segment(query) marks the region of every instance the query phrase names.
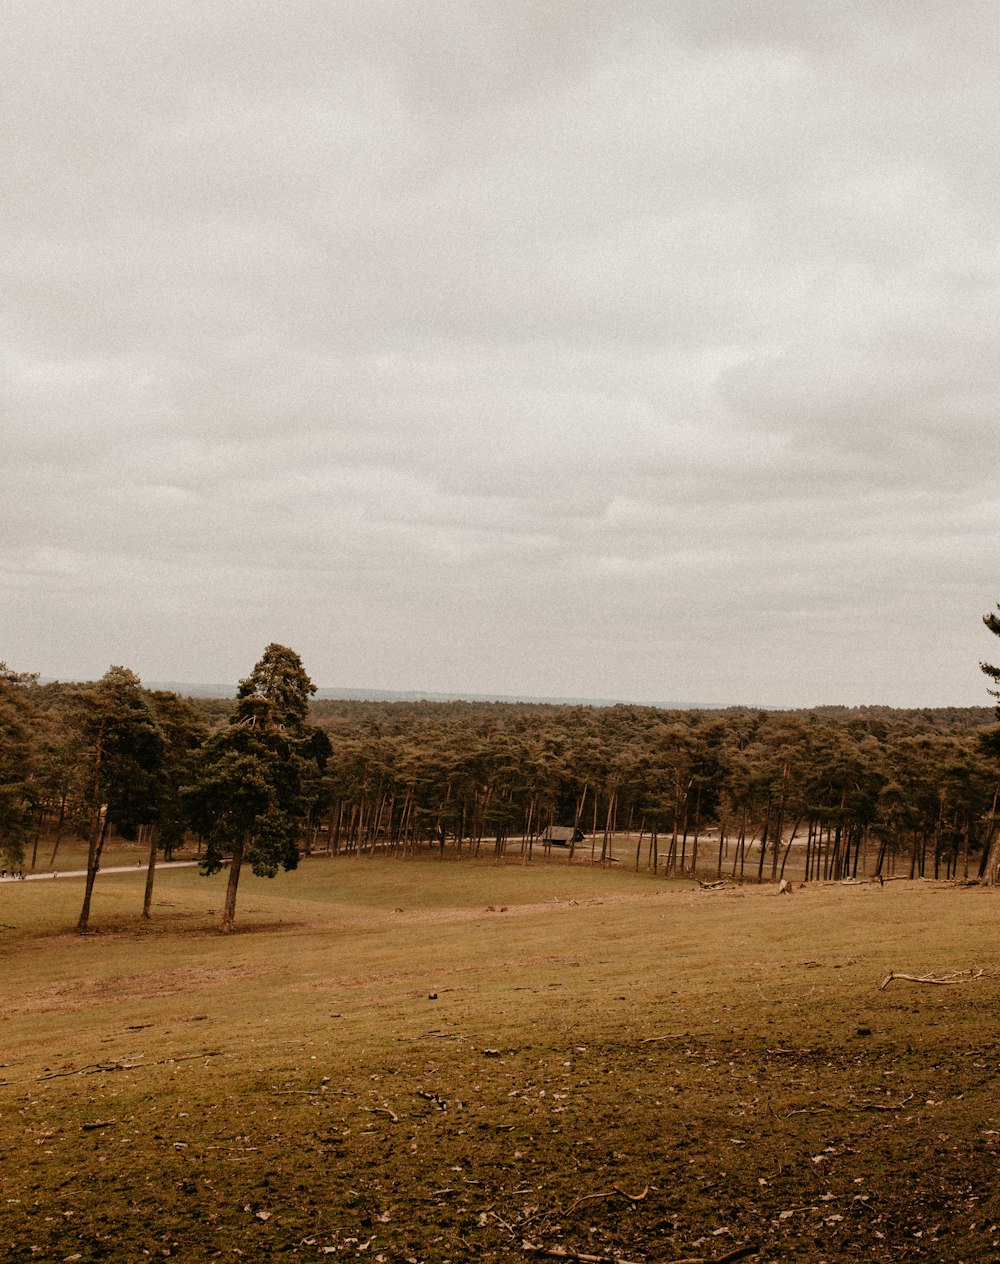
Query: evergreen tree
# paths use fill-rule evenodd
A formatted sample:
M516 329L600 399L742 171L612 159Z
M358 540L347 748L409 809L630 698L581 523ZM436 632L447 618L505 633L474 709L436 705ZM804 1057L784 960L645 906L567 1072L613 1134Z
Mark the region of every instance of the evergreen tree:
M990 612L983 617L983 621L989 630L996 635L1000 636L1000 613ZM982 671L1000 687L1000 668L987 663L983 662L980 665ZM988 690L992 695L1000 700L1000 688ZM1000 703L997 708L998 718L1000 718ZM996 610L1000 612L1000 604Z
M154 827L150 829L147 875L143 907L143 918L150 918L157 854L161 849L166 860L170 859L175 848L182 846L189 821L182 790L193 778L197 752L207 736L206 724L190 702L169 691L151 691L149 699L164 740L164 755L160 777L158 811Z
M997 810L1000 787L999 782L993 798L989 824L988 844L981 872L983 880L989 885L1000 885L1000 832L997 828ZM989 756L1000 757L1000 727L981 736L981 749ZM993 634L1000 636L1000 614L991 612L983 616L983 622ZM1000 668L984 662L979 667L996 684L1000 686ZM995 697L1000 699L1000 687L988 690ZM996 715L1000 720L1000 702L996 709ZM996 610L1000 612L1000 604Z
M126 838L134 838L138 826L152 823L157 818L164 747L163 738L138 677L125 667L112 666L100 681L74 692L69 719L81 738L80 750L86 772L85 804L88 816L88 861L84 900L78 924L80 933L88 930L91 899L105 840L112 825Z
M212 736L201 750L197 779L187 796L192 822L208 843L202 869L206 875L219 871L228 852L230 868L221 929L224 934L233 930L237 891L243 863L248 860L256 876L274 877L280 867L290 871L299 864L298 835L315 794L314 773L323 763L329 745L308 722L309 698L316 691L297 654L287 647L272 643L238 690L235 710L228 726Z
M35 717L29 696L31 687L37 683L37 676L11 671L5 663L0 663L0 858L5 869L21 868L24 863L24 844L35 802L34 785L37 757L33 734Z

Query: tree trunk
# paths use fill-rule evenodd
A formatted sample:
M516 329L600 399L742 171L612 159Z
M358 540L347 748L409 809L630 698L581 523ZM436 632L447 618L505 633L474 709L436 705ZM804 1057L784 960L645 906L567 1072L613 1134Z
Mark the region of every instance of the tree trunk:
M40 837L45 817L44 809L39 809L39 815L36 829L34 834L31 865L31 872L35 872Z
M102 720L98 732L96 741L93 786L92 812L89 836L88 861L84 900L77 928L80 933L85 933L89 927L89 913L94 882L98 872L100 856L108 825L108 817L106 813L102 824L101 815L103 805L101 801L103 742L106 721Z
M245 849L245 840L242 836L234 845L231 860L221 928L221 933L226 934L231 933L234 928L235 911L237 891Z
M779 879L784 878L785 870L792 845L796 837L801 821L801 816L795 822L783 853L780 868L780 873L777 875Z
M89 917L93 888L100 865L100 859L109 826L106 814L101 824L95 823L89 850L84 899L77 928L78 932L85 933L89 930Z
M996 828L998 799L1000 799L1000 781L995 788L989 819L990 823L986 841L983 848L983 860L980 871L980 878L988 886L994 886L997 882L997 871L1000 864L1000 832Z
M147 826L149 833L149 849L144 898L143 911L142 915L144 919L149 919L155 876L158 845L157 831L154 825Z

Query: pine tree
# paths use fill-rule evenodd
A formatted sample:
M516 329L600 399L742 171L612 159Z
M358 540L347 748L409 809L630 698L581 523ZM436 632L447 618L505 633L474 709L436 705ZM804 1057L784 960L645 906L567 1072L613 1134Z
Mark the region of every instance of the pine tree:
M991 612L983 616L983 622L990 631L996 635L1000 636L1000 614ZM981 670L1000 687L1000 668L987 663L980 663ZM992 695L1000 700L1000 688L988 690ZM998 705L997 710L1000 719L1000 705ZM1000 604L997 609L1000 613Z
M71 722L82 739L81 752L86 763L85 804L88 815L88 860L84 899L78 925L80 933L88 931L91 898L108 830L112 825L126 837L134 838L138 826L152 823L157 817L164 746L163 738L137 675L124 667L112 666L101 680L77 691L72 701Z
M20 869L24 862L24 841L27 836L35 798L33 783L36 770L37 751L33 736L36 718L30 700L31 687L37 684L37 676L10 670L5 663L0 662L0 858L5 869Z
M272 643L238 690L235 710L229 725L207 741L202 750L197 782L187 795L193 824L204 835L207 845L202 868L206 875L218 872L228 851L230 868L221 929L224 934L233 931L237 891L243 864L248 860L256 876L274 877L279 869L293 870L299 861L298 834L310 808L314 769L322 765L325 749L308 720L310 695L316 691L297 654L287 647Z
M1000 832L997 828L997 807L1000 794L1000 782L998 782L990 814L989 841L981 871L983 881L990 886L1000 884ZM994 729L981 737L981 746L986 754L996 757L1000 756L1000 729ZM983 616L983 622L990 631L1000 637L1000 617L998 613L990 612ZM981 661L981 670L995 683L1000 686L1000 668ZM988 690L995 697L1000 699L1000 687ZM1000 702L996 707L997 718L1000 719ZM1000 613L1000 604L996 609Z

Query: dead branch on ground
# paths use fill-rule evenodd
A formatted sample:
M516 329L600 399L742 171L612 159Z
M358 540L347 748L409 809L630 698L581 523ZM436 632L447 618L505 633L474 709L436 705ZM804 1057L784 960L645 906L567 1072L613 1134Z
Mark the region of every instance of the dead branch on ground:
M999 977L994 973L988 973L982 969L970 969L961 971L956 971L940 976L934 973L929 973L925 975L917 975L900 972L891 971L881 983L878 990L884 990L891 982L899 980L920 984L941 985L954 985L966 983L985 977Z
M521 1248L524 1252L553 1258L579 1262L579 1264L637 1264L620 1256L588 1254L574 1251L562 1246L548 1246L523 1240ZM681 1258L663 1262L663 1264L728 1264L758 1252L760 1248L753 1243L736 1249L720 1257L713 1259L705 1256Z
M364 1108L370 1113L383 1113L388 1115L394 1124L399 1122L399 1116L391 1109L387 1107L380 1107L372 1108Z
M0 1085L4 1086L18 1083L37 1082L83 1074L93 1074L146 1068L217 1056L221 1056L222 1051L208 1051L206 1052L148 1061L95 1063L64 1071L52 1072L33 1077L0 1081Z
M855 1102L850 1102L850 1109L857 1111L896 1111L904 1109L907 1104L912 1100L915 1094L911 1092L908 1096L897 1103Z
M560 1214L567 1215L585 1202L619 1196L630 1202L638 1202L644 1200L649 1192L649 1186L644 1187L643 1191L637 1195L632 1195L616 1186L609 1190L584 1195L578 1198Z

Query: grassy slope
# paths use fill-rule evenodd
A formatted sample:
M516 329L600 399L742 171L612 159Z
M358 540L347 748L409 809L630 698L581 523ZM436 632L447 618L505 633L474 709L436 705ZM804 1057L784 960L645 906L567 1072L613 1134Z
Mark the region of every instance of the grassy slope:
M924 884L813 888L780 898L769 888L711 893L588 868L358 859L314 862L272 882L244 879L240 935L213 934L224 882L181 869L160 877L153 924L140 925L141 874L102 877L95 902L96 937L67 934L79 908L79 882L1 886L0 1165L0 1256L7 1260L236 1259L525 1260L524 1240L632 1260L717 1259L744 1242L760 1245L760 1260L1000 1260L1000 1206L994 1186L1000 1125L996 1018L1000 979L952 987L878 984L888 971L997 967L996 895Z

